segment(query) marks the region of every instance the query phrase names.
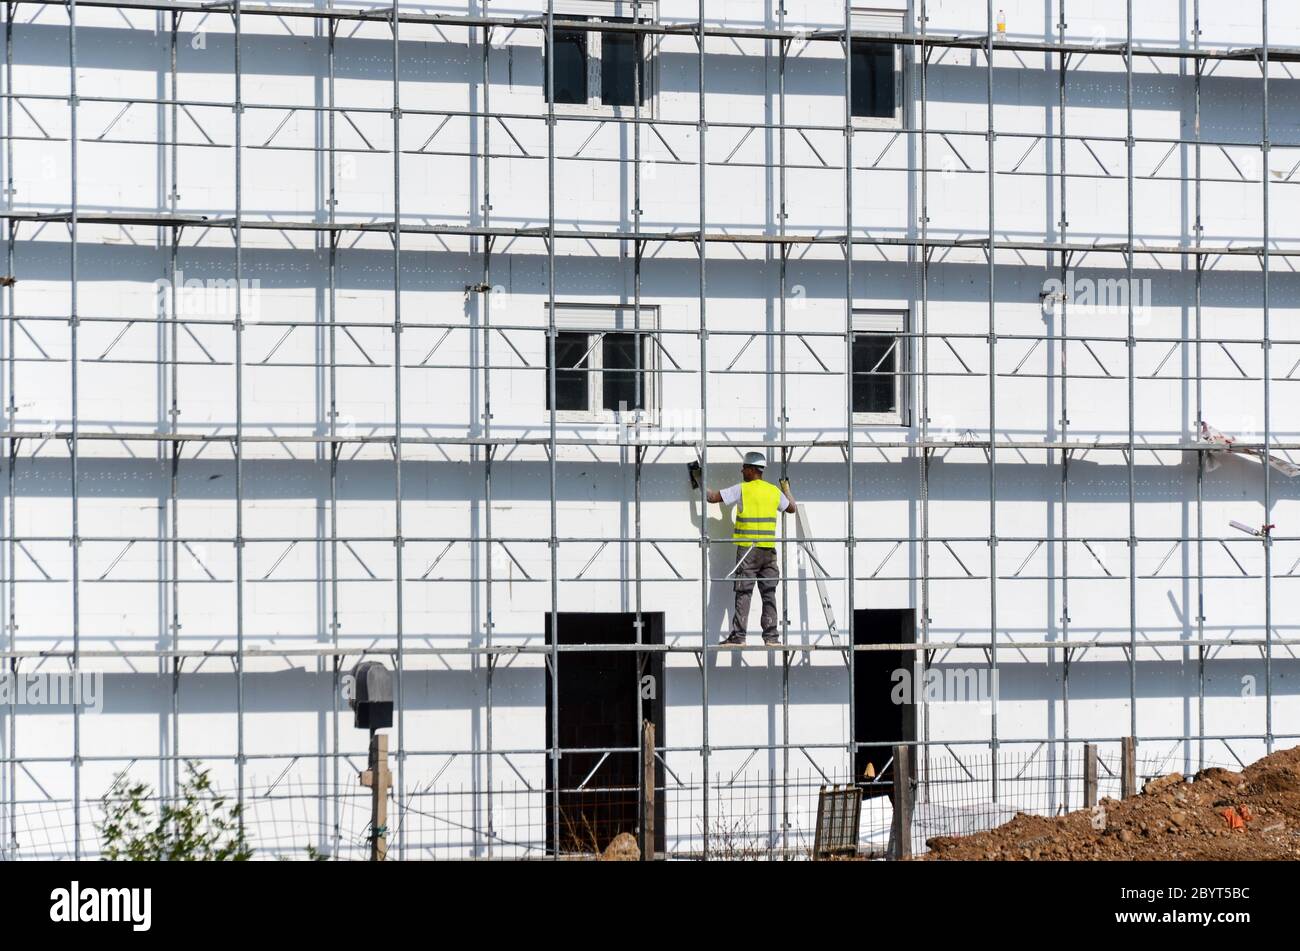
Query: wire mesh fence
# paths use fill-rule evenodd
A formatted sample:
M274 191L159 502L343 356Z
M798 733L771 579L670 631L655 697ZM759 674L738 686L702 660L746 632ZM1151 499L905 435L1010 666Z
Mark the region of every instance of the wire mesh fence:
M557 838L560 859L597 859L621 832L639 837L642 796L638 786L587 787L559 790L558 802L546 786L519 781L491 785L435 783L391 796L388 859L530 860L554 857ZM658 858L680 860L807 860L813 857L820 791L853 781L847 776L815 768L788 772L756 771L712 775L707 785L697 775L670 773L655 791L654 850ZM1054 817L1085 807L1083 745L1062 756L1047 752L954 753L946 749L919 755L913 770L912 854L923 855L933 837L969 835L1001 825L1020 813ZM371 801L367 790L289 779L248 785L242 819L257 860L363 860L369 857ZM13 812L0 817L5 859L60 859L73 855L74 808L70 800L18 800ZM862 799L855 851L858 858L881 860L896 853L892 782L857 782ZM103 802L83 801L80 816L83 856L98 856L102 849ZM1097 799L1121 797L1121 763L1118 749L1098 753ZM1174 771L1180 764L1169 756L1143 755L1137 761L1138 789L1148 779ZM141 802L155 812L162 800L152 794Z

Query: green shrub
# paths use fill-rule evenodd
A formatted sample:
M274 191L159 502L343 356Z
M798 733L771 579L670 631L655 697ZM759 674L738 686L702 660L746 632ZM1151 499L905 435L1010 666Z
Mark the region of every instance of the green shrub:
M186 761L186 775L174 797L169 802L157 802L152 787L145 783L128 784L125 773L119 774L101 801L104 817L96 826L103 840L102 858L112 861L245 861L252 857L253 851L247 840L241 819L241 806L233 805L213 787L208 770L201 770L195 763Z

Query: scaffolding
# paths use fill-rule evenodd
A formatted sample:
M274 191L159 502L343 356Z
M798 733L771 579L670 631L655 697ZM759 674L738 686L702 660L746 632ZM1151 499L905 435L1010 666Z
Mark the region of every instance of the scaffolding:
M709 378L733 369L711 361L710 339L765 340L775 345L778 402L775 437L760 441L778 452L783 479L802 450L833 450L843 455L844 528L809 540L841 548L844 564L845 643L795 643L787 635L773 652L780 657L782 742L761 747L780 754L782 776L792 775L791 752L817 748L844 752L851 767L858 747L898 742L790 743L790 668L796 657L827 651L842 656L849 674L845 700L851 724L855 705L853 667L864 651L910 651L924 667L938 650L982 650L995 677L1006 640L1000 637L999 543L1060 546L1061 570L1038 580L1059 584L1061 638L1012 645L1063 658L1061 735L1015 737L1015 744L1045 744L1066 759L1085 742L1115 743L1129 735L1145 741L1197 742L1199 763L1208 763L1206 742L1261 741L1270 749L1300 733L1276 729L1274 654L1300 644L1275 632L1273 546L1300 538L1264 531L1257 538L1206 534L1201 487L1209 455L1224 445L1202 440L1202 348L1245 345L1262 347L1263 374L1232 379L1263 385L1263 421L1259 439L1234 444L1234 451L1290 455L1300 444L1277 438L1270 403L1272 385L1293 379L1273 375L1269 349L1300 341L1271 335L1269 285L1273 259L1300 258L1300 243L1271 232L1269 154L1300 151L1300 142L1271 142L1269 73L1300 61L1300 47L1273 45L1268 1L1258 3L1260 43L1242 48L1202 42L1200 0L1185 42L1144 44L1135 40L1133 0L1125 0L1126 35L1112 43L1072 36L1065 13L1077 0L1058 0L1054 38L1025 38L999 32L993 0L986 0L984 32L931 32L926 0L913 0L905 32L881 32L854 27L855 5L837 5L838 23L812 28L787 24L787 10L777 1L764 28L732 25L700 0L694 20L641 20L643 0L628 0L631 22L593 22L557 14L552 0L543 15L504 15L501 0L467 3L467 10L445 14L399 4L25 0L4 3L7 273L15 275L17 244L37 230L66 226L68 233L68 313L47 315L22 310L22 277L4 293L6 430L8 453L4 548L7 622L0 652L12 674L24 664L66 662L73 670L105 660L155 662L171 682L171 750L150 758L177 777L184 759L233 763L238 804L245 805L248 763L258 760L322 761L329 771L335 836L351 782L342 775L349 756L339 735L340 689L350 661L365 656L385 657L397 671L394 720L398 829L393 852L408 856L404 820L412 802L405 772L410 758L462 756L483 760L487 797L474 802L486 829L487 855L493 854L494 772L516 754L546 754L552 783L546 792L557 829L560 809L558 688L550 691L551 735L536 749L498 748L493 733L494 678L498 662L521 654L545 658L545 675L556 686L569 650L632 652L643 662L655 653L694 657L700 668L701 743L665 749L700 755L703 821L699 856L710 856L710 755L755 748L711 743L709 519L701 517L698 537L646 533L641 522L647 443L626 432L600 443L631 459L634 489L631 534L561 535L556 512L561 451L591 440L560 436L556 407L557 246L578 242L616 247L631 270L633 333L698 338L696 369L673 367L699 379L700 437L654 444L699 454L701 511L718 452L751 447L753 441L724 437L722 424L709 424ZM297 327L321 332L324 342L308 366L327 378L323 433L246 433L246 322L239 294L231 321L204 321L233 334L234 360L214 362L233 376L234 418L230 432L201 430L180 423L181 336L189 331L171 283L170 313L103 316L79 310L79 248L86 228L156 228L176 275L182 235L228 236L230 270L238 287L245 277L245 236L256 231L304 236L327 254L325 302L318 321L259 319L257 325L285 336ZM915 387L916 424L910 432L884 439L863 431L846 409L842 433L804 440L788 432L788 343L818 337L843 341L847 363L822 368L843 378L846 407L853 405L854 276L873 265L859 256L869 250L895 249L916 270L915 324L899 335L916 359L900 372ZM633 108L627 116L558 115L550 96L542 113L492 110L494 37L510 31L536 33L545 49L546 88L553 88L555 30L628 34L653 43L678 38L694 43L699 115L693 121L644 114L638 69ZM1194 268L1194 335L1139 336L1129 295L1124 334L1069 333L1068 304L1059 305L1059 332L1007 333L999 326L995 301L1000 262L1027 253L1053 262L1064 283L1074 262L1093 254L1120 261L1131 286L1135 257L1168 260ZM632 546L637 643L562 645L500 643L494 638L494 546L544 543L549 549L548 587L552 618L560 616L560 545ZM1070 544L1127 545L1129 728L1112 736L1071 729L1069 663L1077 654L1099 646L1090 638L1074 639L1070 629ZM391 240L391 372L394 411L390 432L360 433L342 424L335 398L340 336L374 325L337 318L339 256L345 239L378 236ZM908 110L893 140L903 137L920 161L892 169L908 174L918 211L905 236L873 234L853 216L855 189L867 188L882 158L857 160L863 131L854 125L850 44L854 39L900 46L910 57L905 74ZM119 109L148 106L167 116L154 146L167 153L165 212L89 210L78 203L79 143L115 141L116 119L98 135L78 129L78 114L91 103ZM168 376L167 424L155 432L123 430L85 420L79 411L78 368L89 358L78 349L85 325L106 324L120 337L133 325L155 329L164 352L157 371ZM151 648L83 645L81 586L101 579L86 577L82 546L159 545L168 636ZM250 542L326 549L318 584L327 591L328 644L284 648L246 646L246 547ZM320 663L334 680L331 750L266 753L247 750L245 670L250 657ZM403 587L416 579L404 566L404 546L420 543L487 550L479 576L455 580L482 592L482 638L465 646L410 646L405 625ZM157 14L159 41L169 45L169 91L152 98L98 95L78 87L78 11L124 10ZM590 230L560 226L557 214L557 169L561 163L604 160L560 153L555 139L559 123L612 123L630 134L632 156L613 159L632 173L631 227ZM143 452L169 466L166 526L160 534L83 536L80 531L79 465L85 447ZM427 157L436 133L418 147L403 146L402 120L466 121L476 129L478 150L461 153L475 165L479 213L459 223L428 223L403 214L403 157ZM329 464L329 494L325 527L312 535L246 532L245 453L259 444L298 448ZM483 674L484 743L473 748L434 749L411 737L403 695L405 664L414 657L468 657ZM248 18L309 20L326 47L325 105L244 100L243 27ZM468 535L427 535L403 527L403 454L460 447L482 468L482 531ZM776 174L779 208L769 229L740 231L713 226L707 210L713 172L733 167L708 151L718 132L774 135L779 159L761 166ZM861 570L854 554L865 539L915 551L918 628L915 643L859 644L854 639L855 589L884 578ZM405 240L455 238L469 244L481 281L465 290L473 304L470 320L415 320L402 312ZM643 643L643 558L649 545L698 544L701 633L697 642ZM755 249L779 274L778 329L709 327L709 248L723 245ZM987 638L982 640L931 638L932 548L960 543L988 544ZM233 545L233 649L194 649L181 644L182 560L187 545ZM394 560L391 641L374 647L344 644L339 635L340 558L352 544L391 543ZM1195 174L1150 176L1189 183L1194 189L1195 225L1189 241L1149 244L1135 230L1135 149L1143 144L1191 151ZM27 543L64 543L70 546L70 627L66 647L27 648L17 626L18 564ZM513 350L509 334L544 333L549 431L544 435L498 434L493 424L492 363L498 336ZM1250 244L1206 241L1201 227L1202 150L1250 146L1261 154L1259 176L1241 174L1228 180L1258 187L1263 232ZM1263 631L1207 637L1203 610L1206 545L1260 545L1264 566L1257 595L1263 599ZM402 101L403 28L433 27L442 41L478 58L478 105L455 110ZM365 221L339 214L340 125L362 114L391 117L391 150L369 144L366 151L392 159L391 216ZM828 132L843 138L842 163L819 157L823 169L842 172L844 221L814 234L787 228L788 137ZM1195 546L1195 573L1164 575L1196 584L1195 639L1139 636L1139 545ZM999 371L998 346L1055 348L1060 369L1047 368L1043 380L1060 389L1060 417L1041 438L1010 438L998 430L999 380L1017 371ZM328 188L314 213L274 217L247 214L245 155L266 150L307 148L325 164ZM699 173L695 227L651 229L642 224L643 139L672 126L695 133L695 159L674 154L670 161ZM67 326L70 416L65 425L21 425L15 381L30 358L15 355L26 323ZM932 147L961 138L986 144L985 166L957 169L988 189L986 233L976 237L932 234L930 216ZM964 367L955 377L987 378L988 432L957 435L934 431L930 420L931 347L985 341L988 372ZM1017 452L1046 452L1047 464L1059 467L1060 532L1010 538L998 535L998 468ZM1138 716L1138 672L1144 658L1164 647L1193 651L1199 674L1197 729L1166 735L1144 733ZM1263 662L1263 732L1206 732L1205 666L1213 651L1234 646L1258 649ZM743 122L711 115L707 107L710 56L737 42L762 43L776 81L773 122ZM232 753L180 749L180 699L187 665L228 661L235 676L235 739ZM1192 457L1196 468L1195 531L1178 535L1141 535L1134 459L1140 451ZM402 422L404 369L479 373L481 423L461 435L410 430ZM1128 531L1124 536L1070 535L1070 463L1082 453L1120 453L1127 470ZM855 477L886 449L902 452L915 468L920 530L886 538L854 523ZM934 534L930 514L930 477L935 456L952 450L982 454L987 465L987 536ZM529 448L545 453L549 491L549 538L515 537L493 526L494 474L504 452ZM126 758L101 754L83 742L81 711L72 714L72 757L21 751L22 717L11 705L3 751L8 854L20 854L16 827L17 777L31 763L69 763L72 772L72 855L81 857L87 842L82 765ZM233 465L234 534L193 535L182 530L177 511L185 451L228 450ZM656 247L692 248L698 264L698 327L642 329L642 263ZM843 121L836 124L787 123L786 65L796 44L827 44L843 53ZM1201 84L1208 70L1223 62L1257 64L1260 136L1250 142L1201 138ZM810 248L839 254L844 274L844 329L840 332L787 327L790 256ZM937 256L961 250L982 255L987 280L987 329L933 331L928 327L931 275ZM1100 343L1126 348L1127 433L1122 439L1075 439L1069 429L1068 384L1072 380L1115 378L1091 349ZM51 440L67 445L71 530L65 534L22 532L17 476L27 447L36 454ZM234 101L182 98L178 71L178 37L196 18L228 18L232 30ZM1225 259L1259 262L1263 336L1207 336L1201 333L1202 286ZM1037 53L1055 61L1059 124L1055 131L1004 131L994 122L997 67L1033 70L1022 57ZM1194 135L1144 138L1134 128L1134 61L1169 65L1191 76L1195 107ZM392 531L341 534L338 522L340 462L351 452L388 452L391 459ZM1107 57L1122 64L1126 131L1122 137L1068 132L1070 66L1085 57ZM352 104L336 97L336 50L348 41L343 28L366 24L386 25L391 33L392 105ZM67 18L67 93L34 94L14 87L15 26L23 9ZM525 243L546 260L546 326L494 321L493 256L505 242ZM936 128L929 123L929 69L944 51L968 51L971 71L983 70L987 98L984 128ZM493 220L493 165L520 152L493 151L501 132L525 155L546 164L545 226L515 227ZM230 155L233 214L210 216L184 210L180 198L183 120L203 133L203 146ZM68 208L27 208L15 199L15 144L29 138L66 145L71 177ZM1035 176L1056 182L1055 233L1031 239L998 233L996 186L1000 176ZM1123 241L1075 240L1069 235L1068 186L1078 178L1124 181L1127 211ZM1168 440L1138 439L1135 384L1147 379L1193 384L1195 428ZM246 140L245 117L250 112L312 114L324 139L308 147ZM402 335L415 330L475 337L479 357L463 364L429 362L402 350ZM935 739L922 727L911 743L927 757L931 747L964 745L989 753L988 788L995 803L1007 778L999 776L998 695L993 696L990 734L978 740ZM1192 350L1192 377L1137 373L1138 343ZM19 134L15 122L35 98L66 104L69 135ZM1122 145L1124 171L1067 168L1067 146ZM1016 155L1055 148L1056 172L1009 168L998 141L1016 142ZM193 114L212 107L233 110L230 141L212 138ZM542 123L547 131L545 156L530 155L510 124ZM1263 524L1272 523L1275 489L1263 464ZM1066 353L1090 352L1101 373L1073 369ZM639 749L582 747L582 753L640 753ZM789 829L790 786L784 787L782 829ZM790 578L788 552L782 546L782 591ZM643 386L641 347L636 348L636 381ZM1294 168L1276 187L1297 184ZM781 610L782 633L788 635L789 611Z

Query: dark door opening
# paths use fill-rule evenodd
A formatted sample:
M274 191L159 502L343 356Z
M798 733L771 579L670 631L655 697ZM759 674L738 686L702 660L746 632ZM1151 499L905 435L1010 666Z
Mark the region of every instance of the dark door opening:
M855 742L882 741L877 745L855 747L854 767L856 780L863 789L864 799L893 792L892 744L915 739L915 686L912 682L914 651L891 651L855 652L854 672L855 722L853 726ZM854 644L913 643L915 638L914 613L912 609L863 609L854 612ZM908 691L902 695L907 702L897 703L895 694L901 680L896 671L903 671ZM873 767L875 779L869 779L868 763Z
M622 651L564 651L559 658L558 735L560 749L641 748L641 727L638 718L638 698L641 717L655 723L656 746L662 748L666 743L663 709L664 695L663 654ZM602 852L619 833L629 832L640 840L641 772L639 753L568 752L559 762L559 835L552 806L553 776L548 762L546 816L548 849L554 850L557 841L561 852ZM559 644L636 644L635 613L560 613L559 618ZM663 762L655 759L655 852L664 852L665 811ZM663 644L663 613L643 613L643 644ZM552 733L553 677L546 676L546 735L548 746ZM546 615L546 643L552 643L551 615Z

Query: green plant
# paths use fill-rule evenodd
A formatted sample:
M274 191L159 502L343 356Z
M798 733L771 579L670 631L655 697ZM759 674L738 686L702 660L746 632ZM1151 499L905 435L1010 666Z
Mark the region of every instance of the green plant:
M101 800L103 819L96 825L103 842L102 855L108 861L243 861L251 858L253 851L244 832L240 805L233 805L213 787L209 772L187 761L185 777L173 798L166 802L158 801L148 783L127 784L126 773L119 774Z

